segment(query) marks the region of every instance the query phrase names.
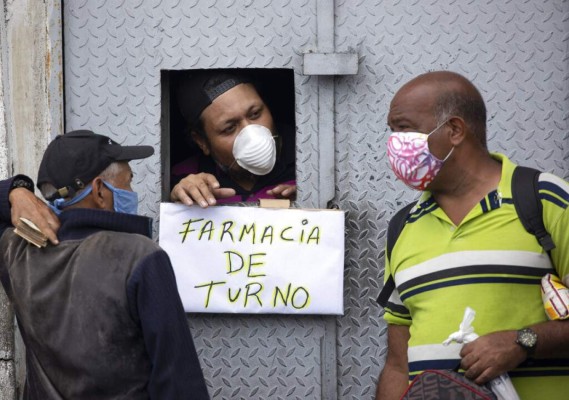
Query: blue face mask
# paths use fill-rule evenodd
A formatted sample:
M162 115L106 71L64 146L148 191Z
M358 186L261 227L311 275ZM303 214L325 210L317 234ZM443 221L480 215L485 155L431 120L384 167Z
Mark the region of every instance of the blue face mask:
M64 208L70 206L79 202L89 195L92 191L92 186L90 186L78 195L70 200L66 201L63 199L57 199L49 203L49 207L58 215L62 212Z
M138 196L136 192L120 189L116 188L109 183L105 181L103 181L106 187L113 192L114 211L117 212L129 214L138 214Z

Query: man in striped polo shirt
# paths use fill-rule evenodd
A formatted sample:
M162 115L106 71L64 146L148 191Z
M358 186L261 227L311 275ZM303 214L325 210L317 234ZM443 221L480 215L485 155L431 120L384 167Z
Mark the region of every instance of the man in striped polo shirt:
M542 172L538 181L544 224L556 244L550 259L533 236L521 224L512 201L511 182L515 165L503 155L489 153L486 143L486 111L483 99L474 85L460 74L444 71L422 74L404 85L392 100L387 120L392 132L388 144L388 156L396 176L409 186L424 192L411 212L386 264L385 276L393 276L396 288L385 309L385 319L388 324L388 356L377 387L377 400L399 399L408 386L409 380L426 369L452 369L460 364L467 377L481 384L508 372L521 399L566 399L569 380L569 321L547 321L541 298L539 279L548 272L556 273L567 285L569 277L569 183L551 174ZM444 347L441 342L457 330L467 306L477 311L473 326L480 338L467 345L453 344ZM519 339L524 335L531 340Z

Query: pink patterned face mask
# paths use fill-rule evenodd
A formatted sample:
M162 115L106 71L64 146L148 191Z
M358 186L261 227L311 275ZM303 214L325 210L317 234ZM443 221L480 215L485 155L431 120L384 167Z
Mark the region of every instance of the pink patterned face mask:
M391 167L398 179L402 181L411 188L422 191L426 189L436 176L442 167L443 163L451 156L454 146L449 153L443 160L440 160L431 153L428 146L428 137L448 121L445 121L428 134L416 132L393 132L388 139L387 148L388 157Z

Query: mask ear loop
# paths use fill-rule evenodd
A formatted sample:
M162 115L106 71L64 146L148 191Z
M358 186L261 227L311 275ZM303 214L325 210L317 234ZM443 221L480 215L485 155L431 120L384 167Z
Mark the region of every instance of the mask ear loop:
M63 209L67 207L75 204L81 201L89 195L92 191L92 185L74 197L66 201L64 198L58 198L50 202L49 201L49 206L58 216Z
M234 157L234 161L228 166L230 167L227 167L227 171L230 171L233 166L237 163L237 161Z
M227 174L235 164L236 163L236 159L228 166L226 166L222 164L214 158L214 161L216 164L221 170L222 171Z
M450 151L447 155L443 160L441 160L443 163L446 162L453 152L455 148L454 146L453 146Z
M439 129L451 120L448 118L429 133L427 135L427 144L429 151L434 158L444 163L450 157L453 152L455 147L453 146L450 151L442 160L435 156L431 151L429 145L428 138Z
M426 135L429 136L435 132L440 128L450 121L450 118L447 119L443 122L440 124L429 133Z

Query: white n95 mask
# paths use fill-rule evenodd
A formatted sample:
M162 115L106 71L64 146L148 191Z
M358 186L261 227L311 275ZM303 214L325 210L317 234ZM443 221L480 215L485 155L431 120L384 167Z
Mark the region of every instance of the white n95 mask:
M271 172L276 162L276 145L271 131L267 128L261 125L255 124L251 124L242 129L237 135L233 145L233 155L237 164L246 170L256 175L265 175Z

